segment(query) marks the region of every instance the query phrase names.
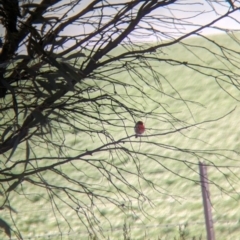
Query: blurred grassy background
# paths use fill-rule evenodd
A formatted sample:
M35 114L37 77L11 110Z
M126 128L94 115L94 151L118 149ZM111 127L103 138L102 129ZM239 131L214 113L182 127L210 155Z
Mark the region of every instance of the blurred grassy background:
M102 216L100 224L105 235L112 239L123 239L123 226L125 221L130 228L130 239L172 239L179 235L179 224L187 224L185 233L188 240L195 236L205 238L205 229L200 186L196 183L199 179L197 163L199 159L193 155L191 159L186 159L184 152L171 151L165 148L156 147L152 144L144 144L139 141L130 144L131 148L154 154L156 151L163 156L158 163L144 156L137 160L146 177L153 181L158 187L158 193L148 184L131 175L127 176L128 181L137 186L141 185L141 190L152 200L151 204L146 200L141 207L145 211L140 211L137 200L123 202L125 213L122 212L112 204L100 202L96 205L96 216ZM143 90L162 102L168 110L174 113L178 117L192 123L220 117L236 107L233 113L216 122L211 122L192 129L183 131L186 136L180 133L176 133L165 136L149 137L149 141L185 148L204 149L228 149L240 150L239 139L240 132L239 127L239 102L221 89L213 77L204 76L186 66L180 65L173 66L165 61L152 62L152 67L158 70L162 76L160 80L163 94L156 96L154 91L148 86L141 86ZM67 207L59 200L59 207L63 213L62 217L56 211L54 216L48 197L44 191L29 184L24 184L25 195L13 195L11 201L11 206L19 212L11 215L7 210L1 211L1 218L10 223L13 216L23 236L30 239L89 239L89 235L74 211ZM215 231L216 239L240 239L239 190L239 183L238 174L240 165L238 161L227 160L222 161L221 157L211 156L212 161L219 166L231 166L217 169L213 167L208 167L209 179L223 188L228 189L232 187L235 191L229 196L213 184L210 186L213 209L213 215L215 222ZM218 53L217 47L199 38L191 38L183 44L178 44L164 48L163 59L173 59L190 63L204 63L211 67L220 67L227 63L206 51L204 47ZM81 168L81 172L75 170L69 163L64 166L65 172L74 178L90 184L94 184L114 190L102 178L95 168L84 162L79 162L75 164ZM80 149L98 146L99 142L89 139L89 142L78 141L79 133L66 136L66 142ZM148 115L142 119L146 124L148 135L164 132L169 125L163 122L160 126L158 120L148 120ZM211 39L234 49L239 49L238 43L232 41L228 35L214 35ZM121 164L127 169L133 169L135 164L127 159L111 159L114 163ZM115 139L123 137L127 134L133 134L132 128L127 128L126 132L116 128L112 129ZM238 99L239 91L235 88L223 82L221 86ZM46 173L46 177L49 182L61 185L61 179ZM20 149L15 157L19 159L24 158L24 153ZM128 74L123 73L119 78L130 82ZM196 164L187 165L176 159L182 159ZM98 158L110 159L108 154L101 154ZM37 150L38 156L45 155L42 149ZM189 101L187 104L175 98L182 98ZM143 100L142 109L149 107ZM7 239L4 234L0 234L0 239ZM119 93L124 95L125 91L117 89ZM147 81L152 81L145 72ZM127 189L123 184L119 183L122 188ZM69 231L68 223L73 228ZM63 234L60 238L59 228ZM209 68L208 73L214 75ZM134 94L131 88L129 94ZM63 200L68 201L66 195ZM194 50L194 55L189 49ZM193 47L198 45L202 48ZM68 222L63 219L68 218ZM84 193L82 198L84 202Z

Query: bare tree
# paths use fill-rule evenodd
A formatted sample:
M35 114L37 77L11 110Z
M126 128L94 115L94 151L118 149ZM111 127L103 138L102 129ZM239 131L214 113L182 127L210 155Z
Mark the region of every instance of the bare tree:
M163 167L171 172L171 167L163 164L162 159L177 161L190 168L196 165L200 158L210 165L214 165L212 157L236 159L236 154L230 149L218 150L201 147L197 150L190 147L192 141L199 141L189 137L185 130L195 131L198 127L218 120L231 113L232 109L223 116L216 118L209 116L198 122L195 118L193 108L201 103L184 98L167 76L162 74L161 67L169 68L171 72L182 67L201 74L203 77L215 80L224 91L228 91L226 84L239 89L239 72L237 68L239 61L239 51L212 40L204 31L213 30L226 33L235 44L239 43L233 29L225 28L220 24L222 20L228 19L237 24L238 1L214 1L156 0L143 1L139 0L124 0L114 1L94 0L90 1L78 0L65 1L53 0L32 1L2 0L0 7L1 20L4 30L2 50L0 57L0 74L1 122L0 126L1 138L0 146L1 160L0 176L2 199L2 208L8 208L12 217L10 225L17 236L21 239L21 230L15 220L13 198L24 198L24 204L33 201L32 196L45 199L52 209L52 214L60 230L59 216L65 220L71 230L71 219L74 214L90 233L100 229L97 202L109 202L124 212L124 202L135 199L141 204L152 200L141 189L143 182L160 194L169 194L155 180L145 176L142 161L154 162L156 167ZM184 56L169 54L168 49L178 44L196 56L192 62ZM180 135L190 142L189 147L167 143L164 139L173 134ZM190 44L184 40L194 35L215 46L210 49L203 46ZM137 121L146 120L146 132L140 137L135 139L134 126ZM199 50L213 56L221 63L221 67L211 65L199 55ZM164 99L181 104L181 114L172 111ZM71 216L67 215L62 209L62 205L68 206ZM163 87L163 83L171 86L171 92L166 92ZM225 192L233 190L224 188L213 182L218 187ZM128 169L128 162L133 162L134 168ZM195 181L182 173L180 177ZM132 184L132 179L137 179L138 186Z

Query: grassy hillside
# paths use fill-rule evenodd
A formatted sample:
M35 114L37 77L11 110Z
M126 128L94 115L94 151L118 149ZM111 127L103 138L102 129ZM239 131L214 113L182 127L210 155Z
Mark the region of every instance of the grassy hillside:
M125 222L131 239L173 239L179 235L179 225L185 226L185 234L188 238L195 236L205 238L205 230L203 210L201 195L201 189L197 182L199 178L197 164L200 159L193 154L191 160L185 153L163 148L161 153L162 157L158 163L144 156L137 160L147 178L151 179L158 187L158 193L148 184L131 175L125 176L132 184L141 185L141 189L152 201L143 198L141 207L136 200L123 202L124 214L120 209L109 203L99 202L95 204L96 215L103 216L100 224L105 235L112 239L123 239L123 227ZM199 127L165 136L151 138L151 142L196 149L232 149L238 152L240 148L239 138L240 130L238 126L240 111L239 102L220 88L219 83L235 97L239 98L239 90L223 82L216 82L215 74L208 70L209 76L204 76L193 70L187 66L173 65L163 61L158 63L153 62L153 67L161 73L161 86L163 93L160 97L153 94L153 98L160 99L169 111L189 122L193 123L221 117L236 107L233 113L216 122L209 122ZM70 209L59 201L59 205L64 215L60 216L57 212L53 215L51 206L44 192L29 185L24 185L25 196L20 195L11 199L12 207L19 213L10 215L7 210L1 211L1 218L11 223L11 217L15 219L24 237L34 239L89 239L89 235L81 222L81 217L77 217L75 211ZM240 235L239 200L238 192L240 192L238 173L240 164L233 152L232 155L237 161L223 159L220 155L209 156L213 163L220 168L208 167L209 179L213 182L210 186L215 224L215 231L216 239L238 239ZM203 61L210 67L217 66L221 67L223 63L218 57L214 57L202 48L197 48L190 45L197 45L208 48L213 49L212 45L208 42L198 38L191 38L184 43L189 44L188 50L185 45L179 44L164 49L163 59L173 58L177 60L197 64ZM75 178L93 185L109 188L114 191L90 165L80 162L75 164L81 168L81 172L77 172L70 163L65 166L67 173ZM163 122L161 126L146 116L144 120L148 129L146 134L163 133L169 124ZM153 154L161 149L151 144L145 144L140 141L129 145L136 150L140 148L145 152ZM80 149L97 146L91 139L82 146L78 141L77 135L70 135L65 140ZM222 42L227 46L236 49L240 47L227 36L212 36L213 41ZM132 170L134 163L128 159L111 159L116 164L122 165ZM120 130L114 130L116 139L123 137L127 134ZM52 178L48 175L48 181L61 184L61 179ZM118 77L128 82L128 75L124 73ZM151 94L152 89L147 86L143 86L145 92ZM223 189L232 189L232 194L225 194ZM109 159L109 155L103 154L98 158ZM38 152L39 156L44 155L43 150L39 148ZM19 151L19 160L26 153ZM148 108L147 104L142 101L142 108ZM5 235L1 234L0 239L6 239ZM125 130L131 134L133 128ZM83 193L82 200L88 202ZM176 99L184 99L189 101L185 102ZM185 163L176 159L185 159ZM63 234L60 238L59 228ZM64 201L68 202L68 198L64 197ZM69 224L72 229L69 233ZM145 73L147 79L149 74ZM189 49L194 50L194 54ZM126 189L126 185L121 187Z

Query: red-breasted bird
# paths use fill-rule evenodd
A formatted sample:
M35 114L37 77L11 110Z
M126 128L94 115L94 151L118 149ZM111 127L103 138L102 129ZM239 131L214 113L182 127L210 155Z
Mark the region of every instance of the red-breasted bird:
M145 127L142 121L138 121L135 126L134 129L136 134L136 138L140 135L144 133L145 129Z

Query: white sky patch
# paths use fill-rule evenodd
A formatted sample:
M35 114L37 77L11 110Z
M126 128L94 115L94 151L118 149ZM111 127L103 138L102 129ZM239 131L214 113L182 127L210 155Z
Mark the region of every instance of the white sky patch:
M127 42L130 40L134 42L157 42L161 41L175 39L199 28L204 25L208 24L225 14L230 10L232 10L230 5L225 0L221 1L191 0L180 0L175 3L155 10L150 14L143 18L143 19L129 36L122 42ZM103 25L114 17L117 13L123 9L125 3L130 1L124 0L112 0L108 1L102 1L95 6L107 6L103 8L98 8L86 14L78 20L64 28L60 35L76 37L76 39L68 40L64 47L68 47L75 44L77 39L81 39L81 34L83 37L97 30L97 26ZM200 33L205 35L222 33L228 31L236 31L240 30L240 13L239 10L230 15L229 17L225 17L216 23L201 30ZM68 17L72 17L80 11L86 8L92 1L86 0L82 0L77 4L65 7L60 11L55 14L54 11L46 13L44 17L55 16L59 17L59 24L67 19L62 17L65 13ZM108 32L105 32L102 41L99 33L91 44L102 44L118 36L123 29L128 25L131 20L131 15L126 16L126 21L118 26L119 31L113 34L113 29L109 29L109 38L108 36ZM64 0L48 9L53 9L60 5L70 3L70 0ZM134 8L131 14L136 15L139 8L143 3L141 1L136 8ZM4 38L4 29L2 25L0 25L0 36ZM235 1L235 7L240 6L239 1ZM26 1L20 1L20 6L26 3ZM108 3L113 4L113 7L107 7ZM33 3L39 3L39 0L34 0ZM40 24L34 25L39 28ZM99 17L104 14L103 18Z

